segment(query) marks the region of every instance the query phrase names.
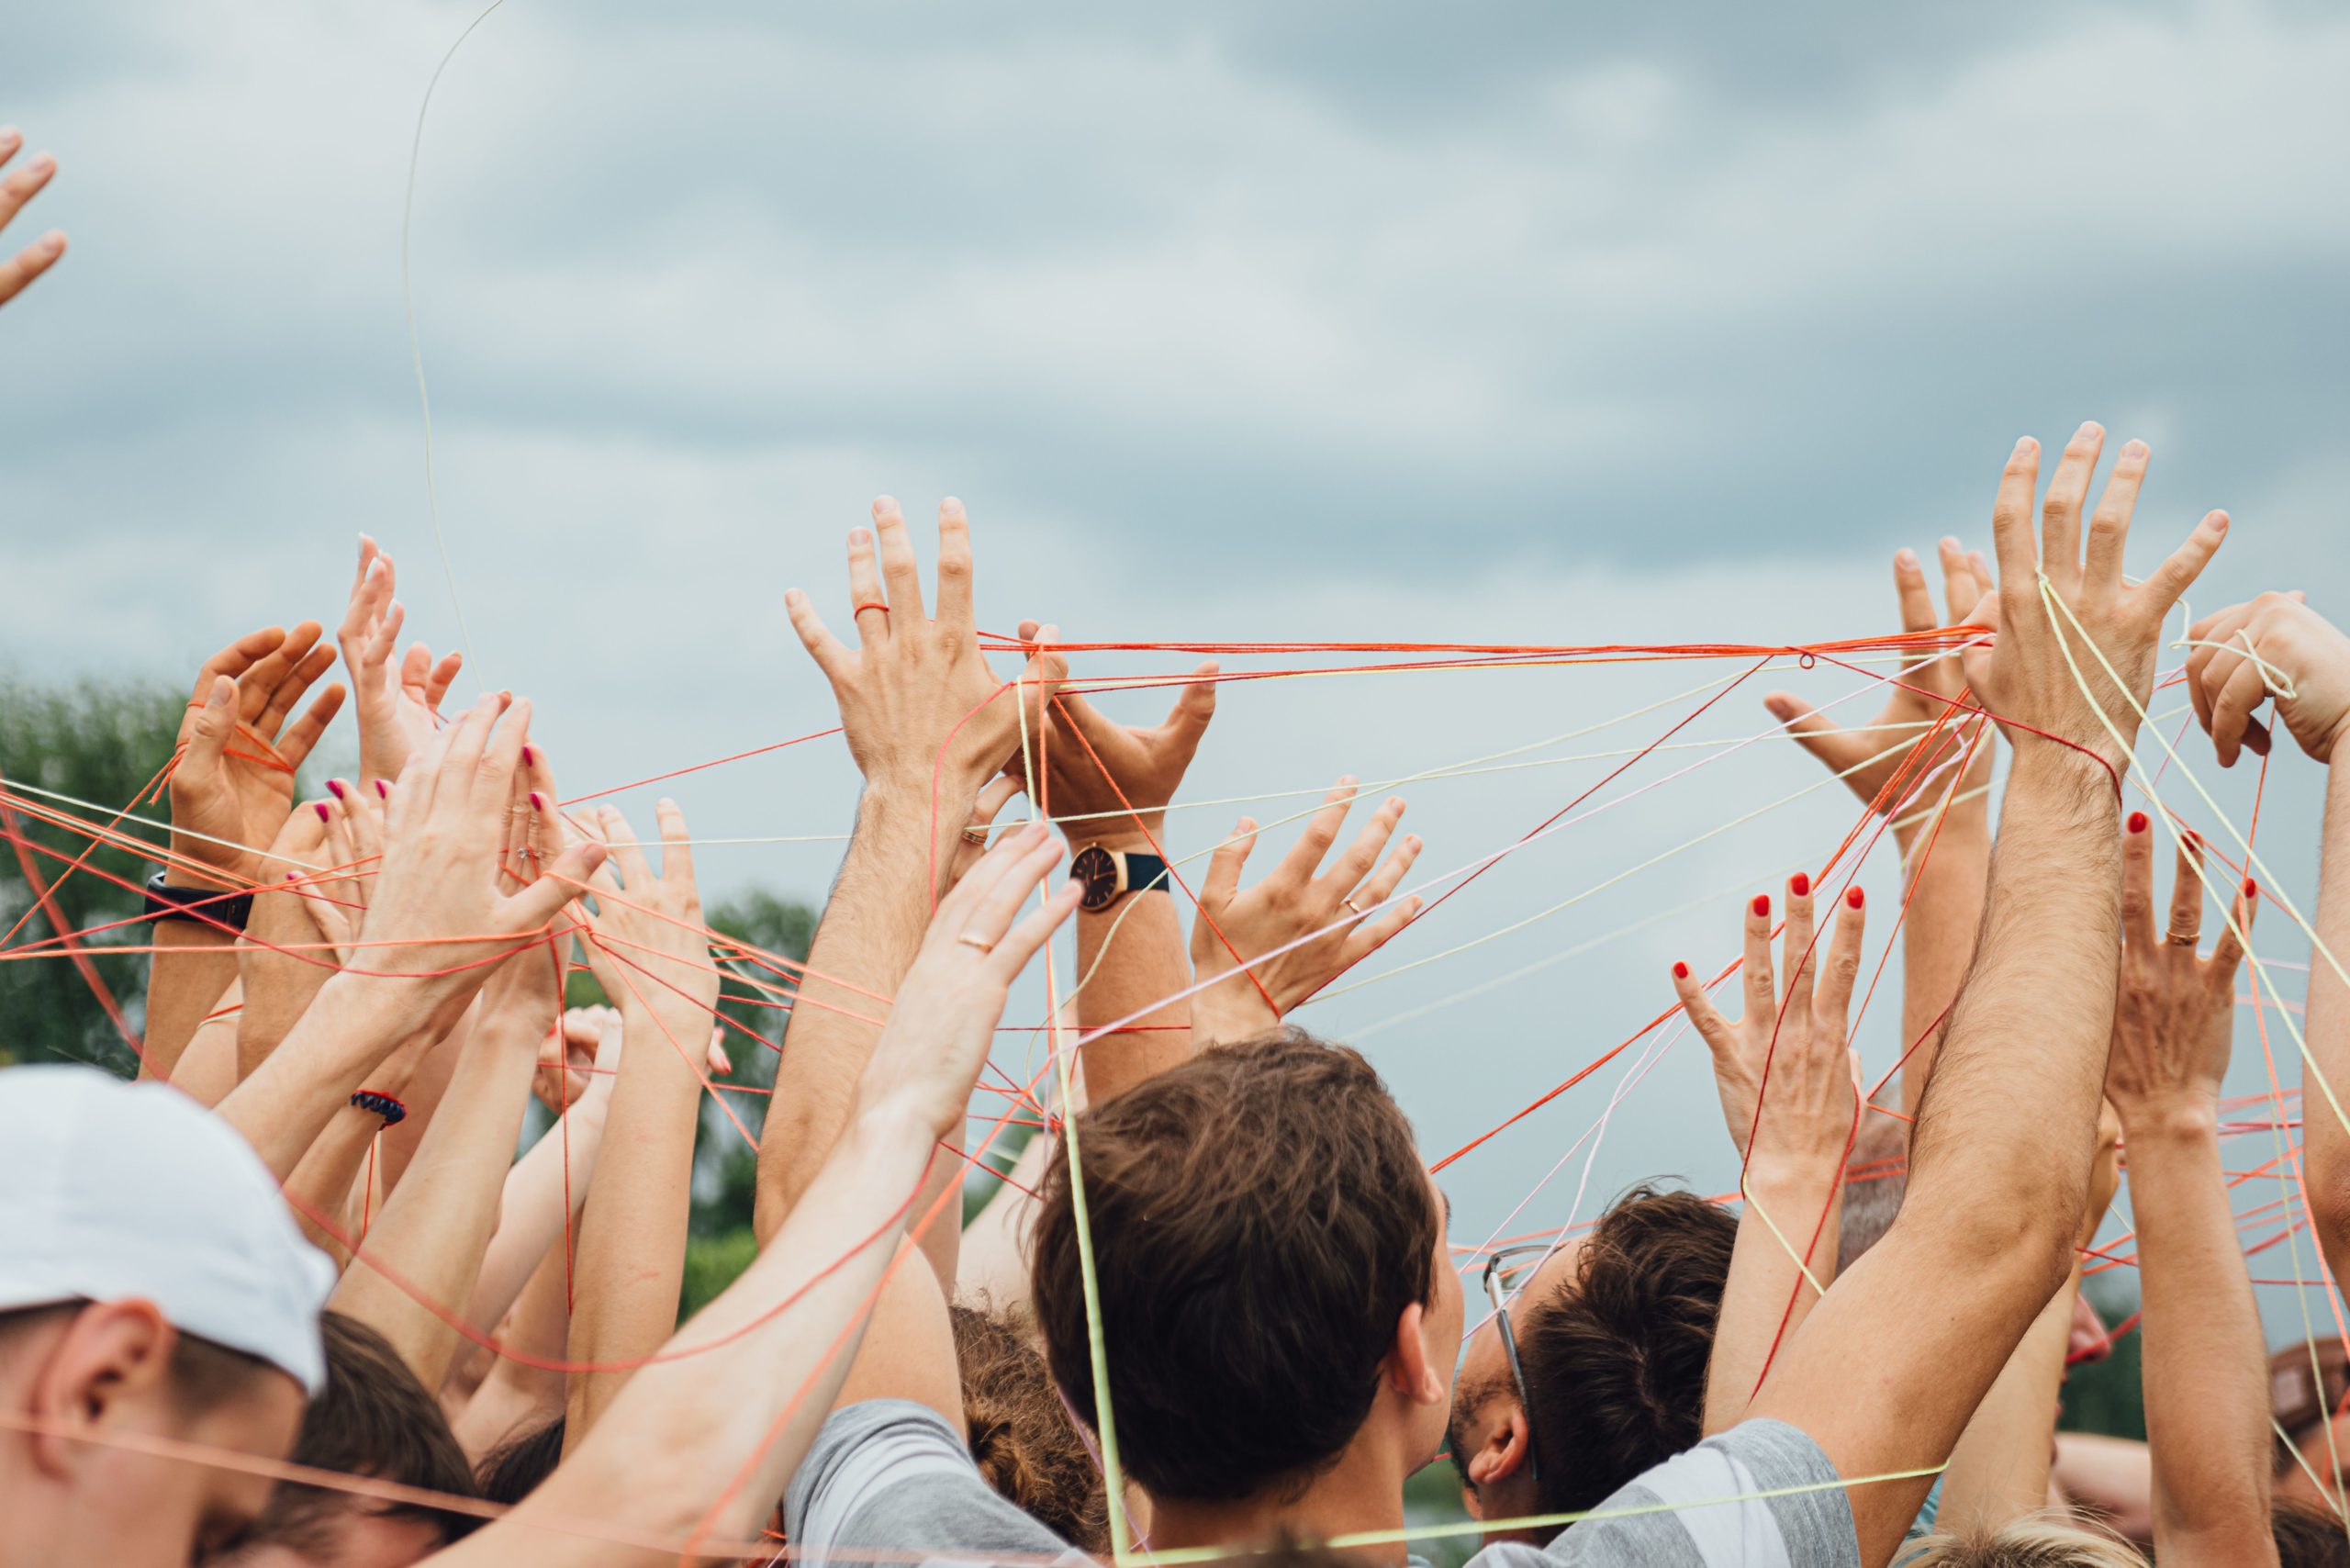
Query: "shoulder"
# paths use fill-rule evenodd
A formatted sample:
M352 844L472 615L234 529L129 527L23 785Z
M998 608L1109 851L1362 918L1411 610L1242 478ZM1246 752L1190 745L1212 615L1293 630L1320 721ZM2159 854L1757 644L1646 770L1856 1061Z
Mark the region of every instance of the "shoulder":
M821 1563L835 1553L862 1565L879 1549L968 1560L1001 1551L1024 1561L1058 1558L1074 1549L990 1488L974 1465L959 1435L932 1408L910 1401L880 1398L843 1406L828 1417L786 1492L787 1533L799 1562Z
M1841 1481L1823 1452L1799 1429L1780 1422L1754 1419L1642 1473L1542 1549L1498 1542L1472 1560L1476 1568L1608 1568L1617 1564L1664 1564L1671 1568L1775 1568L1796 1563L1859 1568L1852 1515Z

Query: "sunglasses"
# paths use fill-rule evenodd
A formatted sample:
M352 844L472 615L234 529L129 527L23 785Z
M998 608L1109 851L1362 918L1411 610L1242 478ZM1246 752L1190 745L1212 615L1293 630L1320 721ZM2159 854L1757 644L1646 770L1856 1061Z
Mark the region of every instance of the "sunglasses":
M1483 1271L1483 1286L1496 1321L1509 1371L1528 1422L1528 1468L1530 1480L1539 1481L1539 1455L1535 1444L1530 1397L1507 1307L1508 1297L1516 1294L1553 1249L1550 1243L1536 1242L1503 1248L1491 1254Z

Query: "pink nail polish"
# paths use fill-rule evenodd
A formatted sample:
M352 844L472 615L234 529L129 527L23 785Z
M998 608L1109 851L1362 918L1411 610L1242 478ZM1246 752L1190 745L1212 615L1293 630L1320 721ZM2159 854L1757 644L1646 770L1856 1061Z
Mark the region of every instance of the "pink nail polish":
M543 798L540 792L534 790L529 792L528 798L532 806L534 811L542 811L545 810Z
M375 780L375 787L380 798L388 801L389 784L384 779L379 778Z
M344 798L344 787L341 781L330 778L327 782L327 787L331 794L339 801Z
M329 807L324 802L313 802L313 808L321 823L325 823L330 821L330 814Z
M527 767L535 766L535 756L533 748L527 744L520 749L520 760L523 766Z

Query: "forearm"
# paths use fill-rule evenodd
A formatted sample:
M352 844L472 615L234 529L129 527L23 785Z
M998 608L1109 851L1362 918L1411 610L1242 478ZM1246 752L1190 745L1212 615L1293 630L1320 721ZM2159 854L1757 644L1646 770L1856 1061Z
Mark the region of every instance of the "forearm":
M927 795L897 794L877 788L866 790L849 853L817 931L789 1021L760 1152L755 1227L762 1243L772 1238L812 1181L842 1130L893 993L917 952L931 911L931 807ZM940 820L960 821L941 803Z
M517 1564L533 1568L672 1564L679 1560L676 1538L741 1539L757 1533L829 1411L861 1338L859 1321L895 1249L903 1205L925 1170L934 1137L921 1120L887 1106L849 1118L803 1193L746 1273L671 1338L667 1358L639 1370L591 1439L510 1515L460 1542L437 1561L448 1568ZM673 1542L663 1548L586 1540L541 1525L592 1518Z
M408 1115L384 1132L378 1148L379 1181L386 1195L394 1190L422 1146L471 1037L478 1009L470 1007L452 1030L418 1052L405 1072L403 1086L394 1091L407 1106ZM382 1084L372 1080L365 1087L381 1088Z
M2269 1399L2264 1338L2227 1197L2213 1111L2131 1117L2124 1125L2142 1285L2145 1417L2153 1462L2155 1546L2165 1559L2251 1561L2255 1542L2266 1545L2270 1465Z
M248 1140L280 1181L286 1179L322 1130L384 1060L425 1023L401 996L400 982L339 975L330 981L287 1036L284 1048L274 1051L217 1107L217 1113Z
M699 1053L709 1026L705 1018L673 1006L657 1014L630 996L622 1008L626 1050L611 1096L606 1146L599 1152L599 1180L593 1184L582 1216L575 1272L575 1303L566 1358L575 1362L623 1363L638 1361L658 1350L676 1327L690 1212L693 1156L702 1083L686 1052ZM572 1378L568 1388L565 1452L574 1451L631 1375L627 1371L592 1372Z
M609 1080L599 1080L508 1170L498 1208L497 1228L487 1249L465 1316L471 1325L486 1332L506 1315L553 1249L574 1229L589 1193L610 1105Z
M241 983L234 980L218 999L211 1014L196 1027L173 1072L171 1082L207 1107L217 1106L236 1086L238 1015L241 996Z
M992 1196L962 1234L954 1296L1000 1312L1026 1306L1030 1293L1030 1278L1024 1257L1025 1239L1036 1213L1036 1200L1031 1195L1039 1186L1058 1140L1048 1130L1038 1130L1030 1139Z
M1937 824L1931 817L1918 826L1903 847L1908 902L1903 923L1904 978L1901 1045L1909 1053L1902 1066L1901 1105L1913 1116L1936 1059L1947 1018L1972 962L1982 921L1992 846L1984 806L1980 801L1954 804Z
M561 1238L538 1262L498 1335L508 1353L498 1356L482 1383L452 1427L467 1457L476 1462L506 1441L565 1414L566 1374L530 1364L523 1357L559 1362L564 1359L570 1313L571 1276Z
M1080 1030L1089 1030L1152 1009L1116 1032L1091 1040L1081 1049L1080 1065L1091 1103L1100 1104L1190 1056L1191 1009L1184 1000L1151 1006L1187 989L1192 980L1187 941L1170 888L1133 892L1102 913L1080 913L1075 919L1078 961L1075 1002ZM1151 852L1151 841L1138 833L1070 839L1072 857L1090 843L1113 849Z
M2053 1435L2079 1274L2076 1268L2032 1322L1968 1423L1950 1458L1937 1526L1954 1534L1979 1528L1988 1530L2040 1512L2046 1506L2053 1449Z
M243 1003L238 1017L238 1080L249 1078L277 1049L338 969L330 955L319 944L317 931L291 892L256 893L244 940L238 948Z
M1703 1429L1709 1437L1742 1421L1777 1348L1793 1338L1819 1295L1832 1282L1842 1187L1835 1170L1773 1173L1759 1161L1748 1172L1746 1202L1740 1220L1708 1363ZM1816 1226L1820 1244L1812 1245Z
M342 1228L347 1200L383 1125L380 1117L375 1113L349 1104L337 1111L284 1184L297 1220L308 1238L343 1267L349 1266L351 1236L338 1238L317 1216L322 1216L337 1229Z
M147 994L140 1078L173 1080L185 1052L205 1019L237 979L238 964L235 933L193 920L173 919L155 921L151 927L153 947Z
M2350 743L2337 743L2329 769L2315 923L2321 950L2312 952L2306 1015L2302 1103L2307 1182L2322 1249L2335 1279L2350 1278L2350 1128L2344 1120L2350 1113L2350 992L2334 965L2350 970ZM2257 990L2262 981L2256 971L2251 980Z
M415 1162L371 1229L363 1256L347 1271L330 1305L381 1330L429 1390L438 1390L458 1347L457 1332L433 1307L454 1311L470 1300L497 1212L535 1063L536 1038L521 1028L487 1023L476 1031L452 1081L450 1102L437 1118Z

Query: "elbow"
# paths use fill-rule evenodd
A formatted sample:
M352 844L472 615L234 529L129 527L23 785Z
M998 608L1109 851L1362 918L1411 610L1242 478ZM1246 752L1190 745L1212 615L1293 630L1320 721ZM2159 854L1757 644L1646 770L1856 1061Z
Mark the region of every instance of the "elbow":
M1975 1278L1998 1281L2002 1294L2031 1300L2034 1313L2068 1280L2077 1260L2076 1238L2087 1197L2076 1183L2071 1190L2041 1188L2030 1193L1985 1194L1954 1215L1944 1229L1943 1250L1954 1265Z

